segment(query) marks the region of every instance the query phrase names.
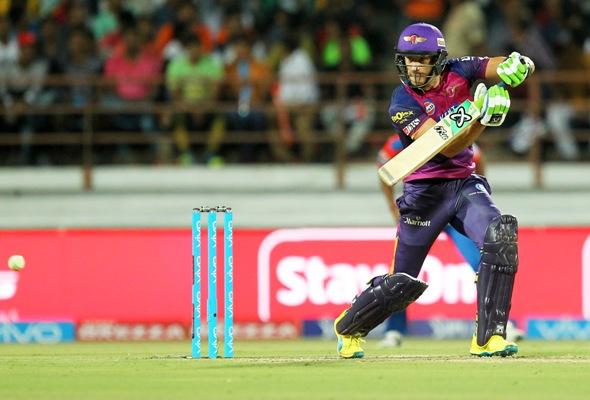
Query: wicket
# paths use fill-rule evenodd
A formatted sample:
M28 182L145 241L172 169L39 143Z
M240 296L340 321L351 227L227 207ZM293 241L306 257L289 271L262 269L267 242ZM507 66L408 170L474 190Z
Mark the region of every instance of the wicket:
M223 213L224 254L224 348L223 357L228 358L234 357L233 330L233 216L231 208L221 206L212 208L206 207L195 208L192 212L192 245L193 267L192 304L193 309L192 324L192 342L191 347L192 358L201 358L201 213L207 213L207 235L208 249L207 278L208 282L207 301L208 358L218 358L218 352L217 323L218 319L217 288L217 242L216 237L217 231L216 226L218 213Z

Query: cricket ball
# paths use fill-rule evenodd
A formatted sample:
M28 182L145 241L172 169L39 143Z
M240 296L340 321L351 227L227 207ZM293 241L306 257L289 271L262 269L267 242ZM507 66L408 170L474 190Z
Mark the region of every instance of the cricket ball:
M10 269L14 271L18 271L22 270L25 266L25 260L23 256L21 255L12 255L8 260L8 265Z

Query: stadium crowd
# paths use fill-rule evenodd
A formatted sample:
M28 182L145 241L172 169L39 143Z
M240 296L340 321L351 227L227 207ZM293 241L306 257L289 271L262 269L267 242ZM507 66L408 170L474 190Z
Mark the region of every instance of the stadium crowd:
M442 27L451 56L509 54L512 50L527 52L541 71L590 69L590 2L581 0L477 1L437 0L255 0L0 0L0 135L19 133L19 147L0 146L0 164L57 164L80 163L79 146L32 146L34 135L88 130L82 111L91 104L97 110L137 107L137 111L99 113L91 122L96 136L104 132L134 132L145 137L148 146L139 147L122 144L98 149L98 162L206 163L276 161L328 161L334 152L317 141L317 135L331 136L346 126L346 151L352 155L374 155L375 150L366 139L372 129L389 127L385 111L375 106L375 100L388 100L394 78L388 87L356 84L348 86L346 104L334 103L336 87L322 82L322 73L365 72L393 72L392 57L395 38L407 23L424 20ZM515 113L509 145L513 152L525 155L532 143L532 133L546 131L554 134L557 152L563 159L578 159L581 155L580 141L572 135L571 128L588 126L588 113L574 108L575 102L587 98L589 88L582 85L563 86L545 85L542 96L553 100L540 117ZM228 139L234 131L265 133L264 140L241 141L232 147ZM32 108L59 105L70 107L73 113L33 113ZM169 107L149 112L155 104L182 105L177 113ZM189 132L203 134L202 144L190 143ZM234 105L228 109L206 106L219 100ZM524 96L523 89L514 91L515 97Z

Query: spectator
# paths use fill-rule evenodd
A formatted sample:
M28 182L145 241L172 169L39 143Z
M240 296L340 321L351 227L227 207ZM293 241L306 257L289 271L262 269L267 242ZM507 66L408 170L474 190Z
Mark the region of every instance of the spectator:
M265 41L268 46L268 51L267 62L272 71L278 71L279 65L281 61L286 55L285 42L286 44L289 33L293 28L290 23L290 17L288 13L282 10L278 10L273 19L272 24L267 31L265 35Z
M0 70L2 70L9 65L18 62L19 47L17 38L12 31L10 21L8 17L0 15Z
M339 133L339 120L343 120L346 131L346 137L345 148L348 153L355 153L360 151L364 140L375 122L375 108L373 103L371 86L353 85L349 87L345 97L348 102L342 109L334 101L337 95L334 81L330 85L324 92L324 96L327 100L332 102L323 108L321 112L321 119L328 132L335 136ZM348 35L343 35L341 28L336 20L332 19L326 23L325 39L322 50L322 70L345 72L366 70L371 63L372 55L369 45L361 34L359 27L353 25L349 30Z
M99 42L108 34L115 32L119 29L119 15L126 10L123 5L123 0L105 0L100 2L101 4L101 8L98 14L94 19L92 23L93 31L94 35Z
M354 70L358 71L367 70L372 60L372 53L369 45L363 36L359 27L355 25L350 26L347 34L344 34L340 26L336 20L332 19L326 23L325 36L321 53L322 69L329 71L350 71Z
M185 87L180 83L174 95L177 101L203 105L218 98L217 87L223 83L223 95L235 102L237 108L198 115L192 111L181 118L163 118L171 130L174 122L176 143L190 163L191 156L186 129L208 130L207 149L197 148L206 160L217 161L223 136L223 117L231 130L266 130L275 120L265 118L254 90L249 108L241 100L256 84L220 82L223 75L221 60L228 65L226 75L254 73L256 60L265 62L267 71L281 75L284 90L277 91L279 84L272 85L281 139L273 138L272 155L279 160L322 160L313 130L319 121L328 133L337 134L344 127L347 152L364 157L368 134L376 123L380 129L388 127L388 120L374 111L373 100L388 100L387 84L352 84L347 87L344 102L322 105L318 122L315 114L319 99L336 100L336 92L323 83L321 95L317 93L319 86L315 79L315 68L332 73L388 69L392 44L387 38L393 37L411 20L445 20L444 30L450 51L478 55L484 45L493 54L508 54L514 50L530 54L540 71L554 71L563 77L565 71L581 69L584 61L590 59L589 8L577 0L491 1L463 0L395 0L391 3L329 0L318 2L285 1L241 2L233 0L150 0L134 1L112 0L0 0L0 75L24 66L19 58L18 32L35 32L37 59L46 65L42 87L35 100L36 104L48 104L54 94L65 103L84 107L95 93L88 85L52 89L53 75L65 73L88 80L93 71L100 71L100 58L109 59L109 75L116 83L104 101L109 104L150 104L167 98L166 84L153 87L145 82L127 78L136 71L138 62L150 58L159 66L133 75L159 77L161 66L186 54L183 39L188 35L197 35L206 58L223 56L209 72L192 65L187 69L201 76L216 76L213 84L202 79ZM588 156L574 130L588 128L587 86L574 83L543 83L540 113L512 114L514 126L510 140L511 149L518 154L526 154L537 137L546 132L545 149L555 150L560 159L574 160ZM62 122L62 115L50 118L16 112L23 105L18 102L10 113L0 115L1 131L38 132L53 128L45 122ZM155 117L146 112L139 115L111 114L97 121L113 124L112 129L152 131L156 129ZM240 68L231 38L245 35L250 42L248 68ZM124 36L133 29L137 32L139 56L127 51ZM307 69L294 85L283 79L293 67ZM246 161L257 158L256 147L240 146L240 158ZM81 129L81 119L68 116L61 127L76 131ZM23 147L23 162L42 162L41 157ZM299 32L297 52L285 49L294 32ZM514 99L526 97L527 86L511 91ZM305 91L316 94L303 99L292 93ZM393 5L399 11L393 19L389 16ZM125 72L115 76L112 71L122 67ZM88 29L95 33L95 40L83 31ZM202 97L195 95L197 86L203 90ZM349 28L351 21L363 29ZM326 27L318 33L314 26Z
M160 57L141 45L139 35L134 27L127 27L122 31L125 49L122 54L115 53L105 63L104 77L114 80L114 90L106 96L104 100L106 104L112 107L135 105L150 105L157 92L157 84L153 82L159 79L161 70L161 62ZM127 131L141 131L152 136L152 142L153 158L157 156L158 147L153 135L157 129L153 115L146 113L138 114L114 114L113 121L115 128ZM119 149L119 155L128 160L129 155L126 148L122 145Z
M129 14L124 13L122 25L130 23L136 26L141 45L162 57L164 62L170 58L170 51L166 49L174 39L175 35L173 24L166 24L161 27L157 27L154 22L155 18L149 14L145 14L138 17L133 17ZM119 52L124 51L125 44L117 37L117 33L113 33L110 38L115 52ZM171 54L176 54L180 52L178 48L174 48ZM131 18L125 22L127 17ZM179 44L177 45L181 48Z
M439 25L441 20L442 20L445 9L445 0L408 0L406 1L402 1L403 5L403 13L409 20L416 21L422 21L434 24Z
M167 24L173 24L177 16L179 7L181 3L181 0L166 0L154 11L155 24L158 29L163 26Z
M5 64L0 79L0 95L6 114L3 122L9 130L18 130L21 136L21 145L19 163L28 164L34 161L44 162L41 158L34 160L31 145L33 133L39 120L34 115L26 113L30 106L41 105L46 105L47 101L43 97L43 86L47 71L47 63L43 60L38 58L36 48L36 37L30 32L22 32L18 38L20 51L17 62Z
M124 45L124 32L130 28L137 30L137 17L128 8L123 6L118 0L106 0L109 8L103 9L104 13L99 14L95 20L94 28L94 34L98 42L101 53L105 58L111 56L116 50ZM114 18L114 23L111 28L109 23L109 28L100 36L96 27L97 19L104 18L105 23L112 18Z
M256 61L252 55L250 44L246 38L242 36L234 40L234 48L236 55L236 60L227 67L226 77L228 97L237 103L237 109L226 116L229 130L262 132L267 129L267 115L259 108L269 93L269 71L265 64ZM244 144L241 149L241 161L255 161L254 144Z
M239 14L231 13L228 16L228 4L223 4L219 1L201 1L199 4L199 17L195 28L204 49L210 52L215 51L224 46L230 40L232 28L235 32L236 21L239 29L241 24Z
M282 140L273 140L275 153L280 159L291 158L286 147L291 145L293 141L291 126L291 117L293 121L300 145L300 155L303 161L308 162L313 161L316 150L316 145L314 136L314 126L316 107L319 100L319 88L316 75L316 69L309 54L300 48L297 36L290 35L286 42L287 55L281 62L279 66L279 86L276 101L278 122Z
M84 0L72 0L66 9L65 22L61 23L58 19L54 17L59 26L58 39L60 44L64 50L68 49L70 38L75 31L82 30L88 30L92 34L92 28L91 19L89 16L89 7ZM94 41L94 35L92 35L92 40Z
M254 58L254 45L255 41L252 40L256 33L245 28L241 20L241 15L237 13L232 14L228 14L224 16L223 25L218 30L220 35L224 31L223 41L219 41L215 51L223 60L226 65L234 61L235 57L235 51L234 49L235 45L233 41L236 38L243 36L248 37L250 42L248 45L251 49L251 54Z
M186 50L186 55L179 55L172 59L166 70L166 84L169 93L173 101L193 106L195 111L188 115L181 114L174 117L174 137L177 148L180 153L180 163L189 163L193 161L187 130L209 131L204 157L205 163L216 164L221 160L218 154L224 134L224 123L222 117L211 112L199 112L199 108L194 106L217 100L221 81L224 75L223 64L211 54L204 50L198 37L190 33L184 40L184 46Z
M158 33L158 36L166 36L170 38L163 51L163 58L168 61L176 57L184 54L185 50L182 41L191 35L196 34L196 22L198 15L196 7L192 2L184 0L177 7L177 13L174 20L160 26Z
M147 15L143 15L136 18L134 16L128 21L124 23L134 26L138 37L140 47L146 52L151 52L161 58L164 49L172 37L172 33L167 31L161 30L156 31L151 16ZM115 53L124 53L126 44L122 39L122 36L118 32L109 36L112 40L111 44L114 46L113 51ZM128 16L128 14L122 14Z
M80 28L71 32L68 45L68 58L64 68L64 72L67 76L76 80L76 83L67 87L63 93L63 100L68 104L81 108L87 106L92 100L94 91L93 86L89 84L92 80L101 70L101 62L96 53L95 45L93 39L92 34L88 29ZM82 117L78 115L67 119L66 124L68 130L82 131Z
M561 158L567 160L575 160L579 158L579 150L570 128L570 121L573 115L573 111L570 104L560 99L556 87L545 85L542 89L544 99L551 100L546 109L546 114L544 119L540 116L525 114L513 128L510 143L513 151L522 155L529 151L538 135L543 135L548 131L553 135L556 148ZM545 40L536 24L534 24L533 16L525 9L521 9L518 18L512 26L513 47L520 52L526 52L534 61L537 69L549 71L557 69L558 61L553 50Z
M65 36L69 37L68 32L72 30L83 29L92 29L91 22L90 24L88 5L84 1L78 0L72 1L68 10L67 22L64 26Z
M53 75L63 73L63 67L66 63L67 53L67 35L60 35L60 28L57 23L52 17L48 17L41 22L41 27L38 40L38 48L40 51L40 55L49 63L49 74Z
M487 37L485 16L478 2L473 0L452 0L450 3L450 9L443 27L443 31L449 53L449 57L453 58L468 55L472 56L485 54L485 41Z
M138 18L137 23L137 28L141 44L160 56L171 37L168 35L163 35L158 31L156 31L152 18L147 15L145 15Z
M30 9L35 8L36 4L34 4L34 1L28 0L3 0L0 4L0 15L7 16L14 22L18 24L19 21L23 20L29 10Z
M230 36L230 31L223 19L223 14L219 14L217 19L209 26L201 21L202 14L199 13L196 5L192 1L184 0L178 7L178 12L175 20L162 25L159 29L158 37L169 37L168 45L164 50L164 58L171 59L181 54L183 50L181 46L180 40L190 35L197 35L204 52L211 53L227 42ZM171 41L172 36L177 39Z

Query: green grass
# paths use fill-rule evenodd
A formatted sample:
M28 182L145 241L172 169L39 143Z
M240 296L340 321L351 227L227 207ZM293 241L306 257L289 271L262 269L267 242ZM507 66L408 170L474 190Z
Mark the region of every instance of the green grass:
M519 357L482 359L467 355L468 341L436 341L406 340L400 349L378 349L376 342L365 343L366 358L359 360L340 360L335 356L335 342L306 340L294 341L260 341L238 342L236 358L232 360L186 359L190 343L85 343L47 346L37 345L0 345L0 399L142 399L217 399L296 399L300 400L323 399L496 399L590 399L590 342L552 342L526 341L521 343Z

